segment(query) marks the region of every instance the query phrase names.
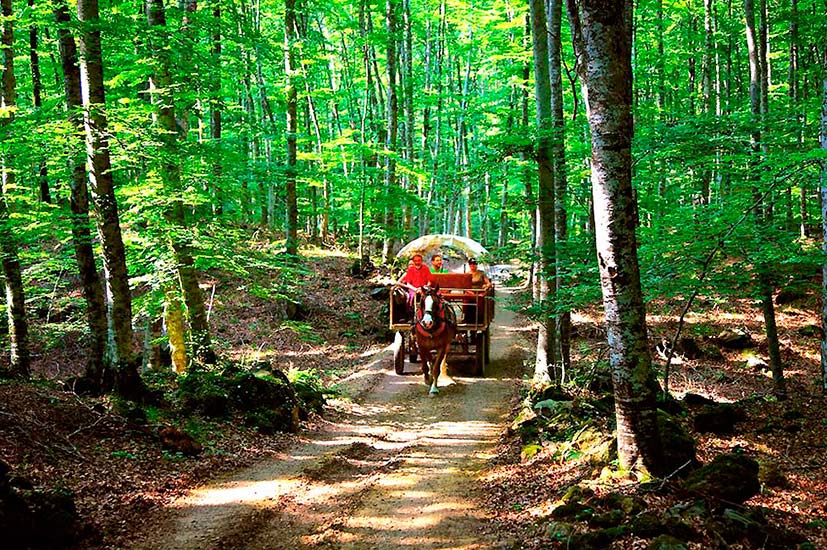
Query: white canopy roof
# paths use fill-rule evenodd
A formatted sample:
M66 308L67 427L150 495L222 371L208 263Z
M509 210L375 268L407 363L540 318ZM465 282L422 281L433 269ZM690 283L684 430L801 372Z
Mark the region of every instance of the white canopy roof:
M450 248L461 252L467 257L478 257L489 253L478 241L456 235L444 234L430 234L418 238L408 243L397 253L397 257L410 257L418 253L426 257L432 253L436 253L442 248Z

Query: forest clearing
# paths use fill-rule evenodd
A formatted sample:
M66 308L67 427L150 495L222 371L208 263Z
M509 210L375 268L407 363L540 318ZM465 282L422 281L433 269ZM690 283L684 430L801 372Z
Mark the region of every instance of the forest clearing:
M827 5L823 0L666 2L662 0L333 0L150 0L0 1L0 285L0 534L10 548L366 548L827 549Z

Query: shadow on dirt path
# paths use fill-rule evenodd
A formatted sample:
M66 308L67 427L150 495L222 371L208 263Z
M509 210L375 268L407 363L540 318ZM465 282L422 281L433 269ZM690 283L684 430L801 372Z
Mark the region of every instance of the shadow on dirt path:
M498 304L497 316L491 327L491 363L484 378L467 378L454 373L449 357L449 375L440 377L440 394L432 398L420 377L394 375L388 350L342 385L354 401L338 401L321 430L307 435L303 442L275 460L267 460L195 490L159 512L159 517L148 522L144 533L136 533L135 549L172 549L176 550L340 548L345 549L479 549L496 547L500 537L488 519L494 515L477 506L477 476L495 451L498 437L507 421L512 397L519 391L523 359L528 351L519 333L525 327L511 312Z

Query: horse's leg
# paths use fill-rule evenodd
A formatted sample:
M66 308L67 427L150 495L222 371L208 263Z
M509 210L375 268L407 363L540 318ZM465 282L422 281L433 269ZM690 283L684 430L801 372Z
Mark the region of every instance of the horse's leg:
M435 394L439 393L437 385L442 365L445 359L447 349L443 346L437 352L435 360L431 363L430 368L431 377L432 381L430 390L430 394Z
M422 368L424 376L424 380L426 384L430 384L431 382L430 368L433 363L433 356L431 350L424 351L421 347L420 349L420 358L422 362Z

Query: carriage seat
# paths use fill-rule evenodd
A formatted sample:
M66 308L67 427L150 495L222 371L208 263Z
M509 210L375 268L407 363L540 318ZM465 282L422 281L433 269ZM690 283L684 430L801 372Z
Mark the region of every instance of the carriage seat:
M440 289L467 289L471 288L471 273L434 273L433 276L435 282L439 285Z

